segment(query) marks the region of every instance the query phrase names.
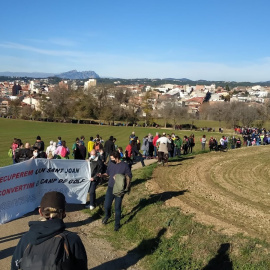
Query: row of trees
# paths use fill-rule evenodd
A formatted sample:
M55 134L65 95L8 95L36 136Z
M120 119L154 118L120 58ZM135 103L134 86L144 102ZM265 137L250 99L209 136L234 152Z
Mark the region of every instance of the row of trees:
M200 119L208 120L225 121L229 127L242 126L251 126L255 125L258 127L263 127L265 121L270 119L270 103L268 102L264 104L254 104L238 102L222 102L220 103L216 103L212 105L205 103L201 106L200 111Z
M108 122L121 121L134 123L139 120L140 113L142 109L137 102L130 102L132 95L129 89L116 87L109 85L102 85L97 87L93 87L86 91L82 89L74 90L58 87L46 95L39 95L40 111L33 110L30 106L25 106L21 107L21 100L17 99L10 102L8 115L18 118L30 118L34 119L44 117L42 118L56 119L56 118L64 120L71 119L100 119Z
M270 111L270 103L262 104L255 106L249 103L229 102L221 102L211 105L207 102L203 103L198 114L189 114L186 107L179 106L179 101L173 97L166 102L157 100L153 103L153 99L151 91L146 93L141 97L133 96L129 89L116 87L112 85L101 85L93 87L86 91L81 89L77 90L72 90L64 88L57 88L45 95L40 95L40 111L33 110L30 106L20 107L21 101L17 100L11 101L8 114L14 117L30 118L35 119L42 117L53 119L58 118L65 120L70 119L96 119L111 123L115 121L120 121L128 123L136 123L139 119L144 120L146 124L150 125L158 118L163 119L165 128L169 123L174 126L183 121L188 119L193 124L194 119L215 120L220 122L225 121L231 127L238 125L251 126L255 124L258 126L263 126L264 122L269 119Z

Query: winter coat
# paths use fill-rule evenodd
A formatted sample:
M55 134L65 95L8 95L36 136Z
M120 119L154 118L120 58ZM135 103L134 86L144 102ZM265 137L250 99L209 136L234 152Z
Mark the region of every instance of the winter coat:
M51 219L53 220L41 221L30 221L29 224L30 229L27 233L23 235L15 249L12 259L11 264L11 270L15 270L19 268L16 267L16 261L20 260L26 248L29 243L35 245L40 244L49 239L59 234L65 230L65 225L62 219ZM88 269L87 264L87 257L85 249L80 238L77 234L71 232L66 235L69 245L69 250L71 254L72 262L74 266L74 269L84 270Z

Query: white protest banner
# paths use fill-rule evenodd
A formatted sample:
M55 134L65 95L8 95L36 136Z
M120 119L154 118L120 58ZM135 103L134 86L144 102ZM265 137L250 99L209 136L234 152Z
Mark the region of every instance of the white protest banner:
M91 175L89 162L81 160L58 160L35 159L1 168L0 169L0 224L1 224L20 217L32 211L39 206L42 196L49 191L59 191L65 195L67 203L82 204L86 203L87 192L89 188Z

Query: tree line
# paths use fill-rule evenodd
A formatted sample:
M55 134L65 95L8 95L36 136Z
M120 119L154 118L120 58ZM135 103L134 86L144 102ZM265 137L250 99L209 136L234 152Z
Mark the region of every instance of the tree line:
M184 120L189 120L193 123L195 119L208 120L225 121L230 128L238 125L251 126L256 123L256 126L262 126L269 119L270 103L260 104L255 104L239 102L220 102L212 104L208 102L203 103L197 112L188 113L188 108L176 97L169 97L165 100L154 97L152 91L145 92L143 95L133 94L129 88L123 87L119 87L109 84L100 84L85 90L81 87L76 90L63 87L57 87L46 95L42 94L37 95L40 102L40 107L38 111L28 106L21 106L21 99L10 101L10 106L7 114L15 118L31 119L35 120L39 118L58 119L65 121L68 119L84 119L101 120L111 124L117 121L134 124L140 120L145 122L146 125L152 125L157 119L161 119L165 128L169 124L174 127Z

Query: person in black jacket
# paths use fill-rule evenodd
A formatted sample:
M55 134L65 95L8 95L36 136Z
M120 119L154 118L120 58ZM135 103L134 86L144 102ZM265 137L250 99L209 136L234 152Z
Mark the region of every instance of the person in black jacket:
M74 151L74 159L83 160L87 159L86 158L87 151L85 146L80 142L82 141L78 141L76 145L76 147Z
M115 150L115 146L113 141L114 139L113 135L112 137L111 135L110 138L106 141L104 146L105 154L106 155L105 158L108 159Z
M36 141L33 146L34 148L35 146L38 150L39 151L41 152L44 151L45 147L45 145L43 141L42 141L40 136L38 135L36 139Z
M133 161L138 162L136 161L140 161L143 167L145 166L144 161L144 159L142 155L138 150L137 144L137 140L133 140L131 143L131 150L132 148L131 152L132 150Z
M30 144L26 142L24 147L20 147L18 151L16 152L15 153L15 162L17 163L25 161L31 159L31 158L33 155L33 154L30 148Z
M84 270L88 269L87 264L87 257L85 249L83 244L80 238L76 233L70 232L65 231L65 225L63 221L66 215L65 212L65 196L59 192L53 191L45 194L42 199L40 205L39 211L42 221L30 221L29 224L30 229L27 233L23 235L15 249L12 259L11 264L11 270L21 269L20 261L23 256L24 252L28 245L45 245L45 241L46 241L64 232L66 232L66 236L68 244L68 249L71 261L69 263L73 266L68 269L77 269ZM41 258L42 258L43 254L40 254ZM47 265L41 265L45 267Z

